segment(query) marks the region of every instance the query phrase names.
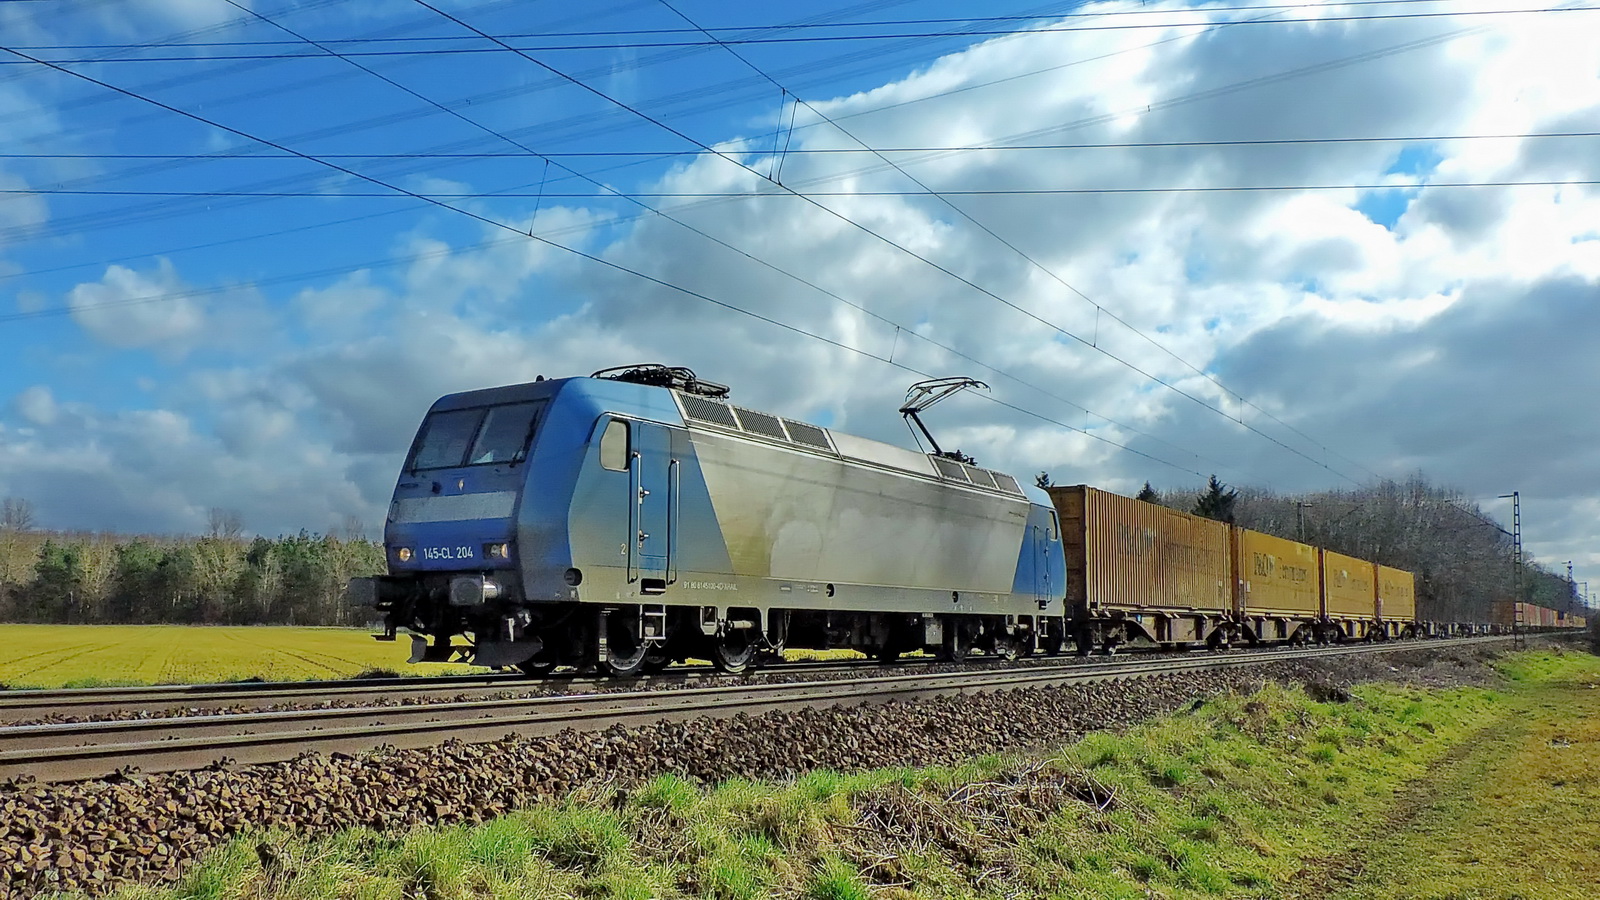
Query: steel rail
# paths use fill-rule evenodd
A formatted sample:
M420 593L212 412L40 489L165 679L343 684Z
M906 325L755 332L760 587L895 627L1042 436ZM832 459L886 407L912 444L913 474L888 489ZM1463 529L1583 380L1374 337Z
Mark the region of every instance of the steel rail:
M598 687L643 686L732 677L706 666L676 667L655 675L604 677L563 673L537 678L515 673L447 676L412 676L290 682L239 682L186 685L0 691L0 725L58 715L78 717L111 714L157 714L171 709L222 710L242 706L327 700L351 701L417 698L441 695L523 691L551 688L571 691ZM863 665L861 659L773 663L759 668L758 673L795 674L836 671ZM895 665L928 664L914 658Z
M1109 660L978 671L884 675L851 680L724 686L672 690L479 700L409 706L357 707L0 728L0 780L78 781L105 777L134 768L146 773L201 768L217 763L254 764L284 761L308 752L355 754L384 746L404 749L431 746L446 740L485 742L509 736L547 736L569 729L586 730L811 707L879 703L944 695L1144 677L1158 674L1250 666L1348 655L1457 647L1505 638L1468 638L1420 643L1406 642L1255 653L1196 654L1174 658Z

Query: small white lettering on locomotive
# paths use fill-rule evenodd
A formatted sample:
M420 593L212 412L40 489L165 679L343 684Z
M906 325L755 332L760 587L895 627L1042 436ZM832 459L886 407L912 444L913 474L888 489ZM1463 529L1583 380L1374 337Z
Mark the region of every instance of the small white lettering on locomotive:
M691 581L683 583L683 587L690 589L724 591L737 591L739 587L735 584L722 582L702 582Z

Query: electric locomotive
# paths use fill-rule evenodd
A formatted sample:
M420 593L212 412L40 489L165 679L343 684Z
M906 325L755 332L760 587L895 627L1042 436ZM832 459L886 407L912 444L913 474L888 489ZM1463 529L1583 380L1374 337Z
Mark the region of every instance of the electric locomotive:
M350 582L349 600L384 613L384 639L410 632L413 662L462 661L541 674L563 665L627 675L693 657L736 673L785 648L853 648L885 661L918 649L958 660L974 649L1008 657L1062 646L1064 559L1057 513L1043 492L953 452L921 453L733 404L727 387L698 378L690 369L651 364L449 395L433 403L410 448L389 509L384 538L389 574ZM916 412L973 381L949 379L916 386L903 414L920 427Z

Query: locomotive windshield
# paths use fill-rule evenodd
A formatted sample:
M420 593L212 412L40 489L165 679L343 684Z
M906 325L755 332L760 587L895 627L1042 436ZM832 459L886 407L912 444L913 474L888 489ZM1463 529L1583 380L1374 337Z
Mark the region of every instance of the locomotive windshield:
M523 458L546 400L490 407L432 413L424 422L407 469L413 471L428 469L515 462Z

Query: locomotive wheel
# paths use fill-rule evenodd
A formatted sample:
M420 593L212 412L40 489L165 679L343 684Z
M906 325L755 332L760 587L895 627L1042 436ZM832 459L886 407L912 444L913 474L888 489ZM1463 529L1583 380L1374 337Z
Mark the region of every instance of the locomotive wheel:
M712 648L712 661L719 670L732 674L742 674L752 668L756 657L758 648L748 629L728 629L722 637Z
M1014 662L1024 656L1022 642L1014 636L1001 633L994 637L992 655L1010 662Z
M646 645L644 657L639 667L639 671L643 674L658 674L667 668L672 661L670 657L660 645Z
M891 664L897 661L901 654L900 649L892 643L887 643L878 647L873 654L873 658L880 664Z
M947 623L944 639L943 657L946 661L959 663L965 661L971 649L971 638L966 632L966 628L964 624L958 621Z
M548 651L542 651L529 659L517 664L518 668L530 677L545 677L552 673L558 664Z
M608 636L607 658L601 664L605 671L613 675L624 676L640 673L648 653L648 647L633 634L618 635L619 627L614 623L609 630L613 633Z

